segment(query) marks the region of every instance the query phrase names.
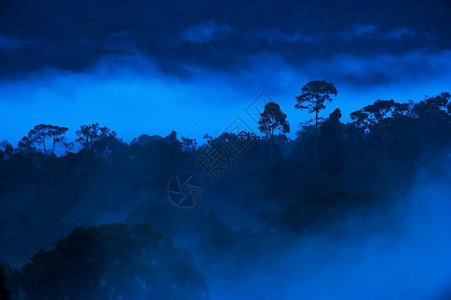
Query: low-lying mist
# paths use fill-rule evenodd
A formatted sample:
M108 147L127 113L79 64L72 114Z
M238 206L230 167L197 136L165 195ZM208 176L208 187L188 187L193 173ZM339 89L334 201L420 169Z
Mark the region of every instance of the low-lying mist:
M346 222L337 230L329 229L327 233L319 235L307 235L298 239L285 238L264 250L266 254L256 253L254 259L225 264L229 269L207 271L212 299L411 299L449 299L451 288L451 195L449 174L441 178L418 180L413 188L397 206L383 212L379 212L372 217L375 226L371 232L362 233L360 216L355 216Z
M450 189L449 156L449 95L446 91L449 75L445 58L433 57L430 69L424 75L397 80L392 77L385 83L352 83L344 72L342 77L323 67L315 71L312 65L296 70L277 57L265 54L255 58L254 63L234 74L190 67L183 76L168 75L143 57L126 58L120 64L106 60L87 73L39 72L20 81L3 81L0 93L1 136L14 144L35 125L42 123L69 127L67 139L73 141L79 125L99 122L115 131L117 135L100 135L93 145L80 143L75 151L60 155L2 144L0 226L6 247L0 248L1 261L14 268L22 268L42 248L51 253L54 242L77 233L97 232L107 243L116 238L128 239L127 227L141 223L152 226L178 248L192 256L176 263L176 274L186 264L199 270L198 283L202 296L208 284L210 299L446 299L451 291L450 234ZM292 130L288 137L279 134L277 142L263 136L240 135L241 142L256 142L242 158L234 163L217 184L212 184L204 173L205 197L199 206L186 210L174 207L167 199L168 180L182 170L200 173L196 161L209 144L202 145L205 132L215 137L208 142L225 142L221 132L244 111L261 90L266 90L287 114ZM325 117L314 139L315 127L305 127L294 140L299 123L310 116L294 109L294 97L311 74L336 79L338 95L320 115ZM41 279L33 270L43 270L38 259L24 278L7 268L8 284L17 295L22 278L28 283L24 287L29 295L44 293L68 294L50 281L35 285L29 284ZM326 63L338 70L352 70L359 76L378 70L377 63L344 57ZM144 288L129 284L111 284L112 289L118 287L125 298L147 297L154 280L150 279ZM367 112L365 125L348 118L349 113L359 108ZM421 100L422 93L437 96L405 105L391 101L372 102L376 99ZM81 284L105 292L100 279ZM100 273L104 276L121 276L113 260L106 263L116 271ZM81 273L75 276L63 272L67 279L62 285L86 277ZM82 260L66 248L65 256L91 264L91 259ZM174 274L169 273L164 285L173 290ZM127 255L123 260L125 269L134 262ZM82 288L66 287L76 294L83 294ZM197 138L197 146L180 137ZM142 140L129 141L143 133L149 134ZM393 105L389 115L381 105ZM390 66L397 60L383 57ZM73 229L79 226L97 226L89 229ZM417 166L427 170L416 173Z

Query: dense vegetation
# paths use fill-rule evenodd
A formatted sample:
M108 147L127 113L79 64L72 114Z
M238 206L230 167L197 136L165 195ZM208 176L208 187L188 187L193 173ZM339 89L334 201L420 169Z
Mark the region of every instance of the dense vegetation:
M373 230L393 226L394 215L386 213L398 203L420 172L440 176L448 176L451 144L451 97L448 92L416 102L398 103L392 100L379 100L351 114L351 123L342 123L339 108L325 118L304 125L294 141L284 135L290 128L278 104L271 102L261 114L260 129L264 136L244 132L223 134L214 138L206 135L206 143L187 138L178 139L174 131L166 137L142 135L130 144L124 143L111 129L94 124L81 126L77 133L79 150L74 153L75 145L64 138L67 128L42 124L38 125L15 147L5 141L1 143L0 162L0 260L11 265L4 265L2 269L8 280L0 276L0 294L4 286L15 295L26 293L29 299L61 299L66 295L72 299L104 299L124 296L139 300L153 294L160 299L208 298L208 275L205 279L198 270L210 274L222 274L274 255L280 249L304 236L327 234L343 235L349 225L359 228L353 232L362 238ZM196 168L196 158L213 145L223 145L233 140L244 144L251 141L252 146L222 173L216 184L208 174L201 176L205 189L202 203L189 210L178 209L167 200L166 189L171 177L181 171L203 173L202 168ZM376 213L383 218L372 218ZM319 101L310 96L309 101Z

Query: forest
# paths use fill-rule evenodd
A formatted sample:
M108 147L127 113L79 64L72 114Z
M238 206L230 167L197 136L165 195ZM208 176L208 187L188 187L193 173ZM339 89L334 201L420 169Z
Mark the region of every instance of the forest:
M102 300L195 299L228 300L369 299L450 300L451 296L451 0L259 0L168 0L0 0L0 300Z
M174 131L165 136L142 134L130 143L124 142L113 129L97 123L81 125L79 129L47 124L36 124L15 146L4 140L0 149L0 299L229 299L234 293L237 299L337 299L333 296L312 297L318 290L312 277L333 257L342 263L358 261L367 254L354 241L364 241L377 234L393 240L403 230L398 220L413 207L408 200L418 181L432 182L449 190L451 180L451 94L445 92L416 101L399 102L380 99L351 113L346 123L339 108L326 116L323 110L339 91L327 81L309 81L291 103L301 111L308 111L314 119L301 124L289 124L281 106L274 101L267 102L261 109L258 121L258 132L232 131L213 136L206 133L203 141L180 136ZM183 209L173 205L168 198L168 181L181 171L196 174L203 186L203 196L195 206ZM331 271L321 278L339 286L339 279L332 279L338 271ZM296 270L287 274L281 269L288 262ZM357 296L371 299L372 290L367 289ZM72 129L78 138L70 142L65 136ZM434 299L446 299L446 290ZM296 138L287 137L289 131L296 131ZM200 158L210 158L209 165ZM358 294L347 294L350 299Z

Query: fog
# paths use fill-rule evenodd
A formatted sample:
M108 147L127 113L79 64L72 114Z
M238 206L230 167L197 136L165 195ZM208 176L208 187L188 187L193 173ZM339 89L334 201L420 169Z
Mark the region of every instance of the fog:
M294 108L295 98L300 92L300 88L309 80L321 78L334 82L339 92L334 102L326 105L325 116L339 106L346 121L351 112L378 99L394 99L400 102L423 99L425 95L434 95L446 90L451 79L450 51L439 53L425 53L415 52L399 56L383 55L366 59L341 54L323 61L312 61L297 68L276 55L263 53L250 58L247 65L233 72L206 69L194 66L185 66L185 75L165 73L151 60L143 56L111 57L103 59L96 67L81 73L48 69L28 75L19 80L3 79L0 84L0 135L15 145L35 124L46 123L69 127L69 138L74 138L74 132L80 125L98 122L112 128L127 142L143 133L166 136L171 130L175 130L182 136L197 138L200 142L205 134L218 135L238 116L245 116L244 110L263 90L286 111L293 130L289 136L294 138L299 123L311 118L306 112L299 112Z
M345 0L301 1L182 1L60 0L2 0L0 10L0 299L34 300L53 299L175 299L179 300L280 299L451 299L451 39L451 6L448 0L353 1ZM180 207L170 195L197 203L195 207ZM181 172L194 181L181 184Z
M338 229L330 229L330 233L324 233L319 236L307 236L282 245L276 245L274 249L267 249L267 255L256 255L254 260L244 261L225 274L223 269L219 274L208 274L212 299L398 299L449 299L451 290L451 260L449 256L451 252L451 203L450 177L449 171L446 176L439 178L421 178L397 206L386 211L375 213L371 218L374 225L372 232L363 233L359 227L360 216L349 219Z

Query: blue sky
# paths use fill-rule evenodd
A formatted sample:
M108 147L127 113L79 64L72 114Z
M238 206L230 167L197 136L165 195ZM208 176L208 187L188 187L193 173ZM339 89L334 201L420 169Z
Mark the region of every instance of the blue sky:
M287 1L279 4L271 0L259 1L193 1L188 5L183 1L174 0L171 5L159 0L139 1L131 5L120 0L100 0L90 3L88 10L85 1L43 1L5 1L0 4L0 123L0 139L7 139L14 145L36 124L43 123L70 127L69 139L75 138L73 133L80 125L96 122L114 129L126 142L143 133L165 135L175 129L180 135L201 139L206 132L213 136L228 126L261 91L266 91L288 115L293 138L300 122L311 118L306 112L296 111L293 106L302 86L310 80L325 80L337 86L338 95L333 103L328 104L323 117L339 106L346 122L349 113L379 99L393 99L397 101L419 100L451 89L451 30L449 1L440 0L420 1L345 1Z
M323 117L337 107L342 110L345 122L351 112L380 99L394 99L401 102L411 99L417 101L423 99L425 95L434 95L449 90L451 81L449 53L445 52L440 56L421 57L421 63L427 62L435 70L442 65L443 72L432 72L423 76L412 76L397 79L385 84L354 85L341 79L351 70L358 75L359 70L373 66L377 62L347 57L338 57L330 61L315 63L299 71L285 63L282 59L272 56L261 56L249 69L234 73L207 70L193 67L189 77L180 77L162 72L148 59L140 57L129 64L116 64L110 61L102 61L96 67L84 72L75 72L51 70L41 71L20 80L5 80L0 83L0 137L9 141L15 145L35 124L46 123L69 127L68 139L75 139L74 131L81 125L97 122L114 130L127 142L143 133L165 135L175 129L180 136L194 137L201 141L205 132L214 135L222 132L238 115L251 125L253 121L247 118L244 109L264 90L287 113L292 129L291 138L298 127L298 123L311 117L307 112L294 109L295 98L306 81L325 78L336 85L339 94L332 103L328 103ZM394 67L393 58L385 58L386 68Z

